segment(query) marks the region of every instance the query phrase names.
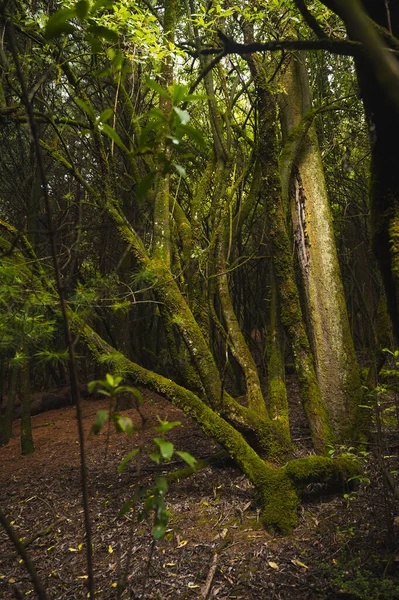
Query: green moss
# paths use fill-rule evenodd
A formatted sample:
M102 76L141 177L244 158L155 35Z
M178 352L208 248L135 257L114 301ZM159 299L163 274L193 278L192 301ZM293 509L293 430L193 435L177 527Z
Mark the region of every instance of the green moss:
M396 277L399 277L399 215L395 213L395 216L390 220L389 225L389 240L391 248L392 271Z
M287 463L282 469L299 490L313 481L339 485L346 479L361 474L361 469L359 464L355 459L343 456L333 459L322 456L310 456L293 460Z
M298 516L297 511L300 503L300 499L291 481L282 470L275 470L274 474L270 472L268 484L261 492L261 522L268 528L276 529L284 534L288 534L296 527L298 520Z

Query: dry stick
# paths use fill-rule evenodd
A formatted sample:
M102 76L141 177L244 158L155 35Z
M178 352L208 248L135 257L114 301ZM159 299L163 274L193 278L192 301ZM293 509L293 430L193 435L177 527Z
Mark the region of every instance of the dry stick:
M20 540L3 512L0 509L0 522L14 546L18 554L22 559L31 577L34 588L38 596L39 600L48 600L48 597L39 577L35 567L23 544Z
M42 530L31 535L29 538L20 540L24 548L26 548L30 545L36 540L41 537L47 536L56 527L67 518L65 517L61 517ZM13 558L17 555L13 554L0 554L0 558L4 559L5 558Z
M89 509L89 499L87 477L87 471L82 414L77 372L74 354L74 345L68 319L63 287L55 242L55 236L53 227L52 210L48 190L47 181L33 109L30 101L26 84L20 65L15 39L15 33L12 21L10 19L8 33L9 43L22 93L22 98L27 114L38 163L43 195L47 217L49 238L61 311L63 318L64 332L69 354L69 366L71 385L71 395L76 407L80 448L80 460L82 493L86 538L86 542L89 598L94 598L93 558L91 528Z
M211 590L214 577L214 576L216 572L218 560L218 556L219 556L217 552L215 552L212 563L210 568L205 582L204 587L201 593L201 600L207 600Z

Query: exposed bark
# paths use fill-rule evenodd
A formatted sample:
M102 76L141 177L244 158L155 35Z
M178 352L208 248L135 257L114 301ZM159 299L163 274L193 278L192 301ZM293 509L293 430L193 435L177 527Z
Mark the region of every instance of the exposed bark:
M293 188L291 204L297 253L303 284L317 377L323 401L335 433L338 439L349 439L353 433L357 408L361 401L361 385L346 307L343 287L336 249L332 220L315 126L312 122L291 164ZM282 81L284 87L283 116L290 145L290 136L301 123L303 116L311 110L311 100L305 59L303 55L291 60L285 71Z
M325 408L323 405L308 338L305 329L293 265L290 240L286 226L286 218L283 202L281 181L279 175L277 132L277 117L276 96L269 88L265 71L259 59L255 55L247 59L255 82L258 100L259 140L259 157L262 167L262 179L261 190L268 217L268 231L274 270L278 286L282 323L292 346L302 402L310 427L315 448L319 452L325 451L326 444L332 441L334 437Z

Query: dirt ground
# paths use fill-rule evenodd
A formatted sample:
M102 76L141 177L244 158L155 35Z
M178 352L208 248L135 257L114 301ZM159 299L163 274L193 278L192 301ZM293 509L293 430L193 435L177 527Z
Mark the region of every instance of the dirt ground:
M151 522L137 520L139 505L122 518L117 514L138 485L149 485L157 475L171 472L184 466L178 459L160 467L146 458L139 477L134 460L121 475L116 470L124 456L139 443L150 446L158 416L167 421L181 421L182 425L173 429L168 437L177 449L189 452L197 458L210 457L219 447L204 437L197 425L166 401L152 393L145 392L146 401L141 409L146 419L145 431L128 436L111 432L108 444L106 430L97 436L88 436L97 411L108 407L107 401L86 399L82 403L86 436L90 502L93 536L96 596L100 599L117 598L116 584L122 573L127 572L127 587L121 598L175 600L187 598L294 600L316 599L323 600L343 599L388 600L399 597L399 511L372 454L366 457L364 478L356 490L340 496L324 497L316 489L309 490L309 499L302 505L298 527L289 537L280 537L261 528L253 487L232 464L221 463L199 471L189 478L170 484L166 497L170 518L165 538L153 545L151 541ZM75 408L71 406L33 416L35 452L30 456L20 456L19 421L14 423L14 437L8 446L0 449L0 506L25 544L50 597L58 600L86 598L85 545L80 480L78 432ZM0 598L36 597L29 576L4 531L0 531ZM396 424L384 437L386 464L396 475L398 439ZM308 433L299 415L293 435L300 455L307 453ZM299 411L299 401L294 384L290 384L291 412ZM123 412L139 423L135 408Z

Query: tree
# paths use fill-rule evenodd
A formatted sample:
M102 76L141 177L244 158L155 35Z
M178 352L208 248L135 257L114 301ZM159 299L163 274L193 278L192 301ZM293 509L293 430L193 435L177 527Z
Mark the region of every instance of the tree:
M346 460L314 456L286 461L292 448L284 373L284 341L292 352L302 400L316 451L324 455L328 444L353 436L360 387L329 216L323 222L324 239L312 238L312 264L316 265L328 245L328 269L316 274L336 283L332 303L326 293L316 309L314 276L298 286L288 203L289 181L301 180L309 205L308 222L328 209L326 195L320 204L305 181L306 175L317 176L323 185L313 112L308 113L309 97L294 96L289 119L299 130L298 137L288 132L285 151L278 119L279 77L283 67L282 86L295 83L292 58L254 55L265 24L279 32L276 22L288 27L295 23L280 4L265 14L244 8L241 15L219 3L207 8L191 0L185 5L168 0L162 10L146 3L72 3L48 18L30 14L23 4L16 13L6 7L1 15L7 35L4 48L3 101L0 112L8 128L5 143L13 157L20 146L26 151L30 136L17 135L28 123L39 146L34 153L43 176L28 210L28 243L23 233L24 211L5 203L1 242L6 252L17 251L35 282L36 293L53 299L57 288L66 321L95 359L133 381L164 395L198 422L204 431L222 445L259 491L263 523L288 531L295 525L302 488L314 479L334 484L358 468ZM249 348L250 333L259 323L267 329L268 397L266 401L256 361ZM182 61L188 54L198 58L201 72L194 80ZM320 341L320 311L328 307L332 324ZM218 39L224 44L213 61L200 49ZM221 28L245 41L245 60L239 56L241 46L216 29ZM31 39L35 42L34 69L25 69ZM3 174L1 192L11 199L12 182ZM334 380L326 380L326 365L334 359ZM144 318L147 336L130 325ZM234 393L244 382L246 399L240 402ZM128 337L117 331L121 322L132 329ZM43 261L50 250L55 260L52 268ZM173 83L172 57L177 57L175 75L181 83ZM329 385L338 386L334 402L329 397ZM172 356L160 369L155 368L164 354ZM71 359L75 350L66 327ZM47 230L41 216L52 213ZM241 281L260 280L246 289ZM49 56L53 65L41 74ZM44 310L54 311L49 300ZM136 298L145 303L146 315ZM307 306L308 325L302 309Z

